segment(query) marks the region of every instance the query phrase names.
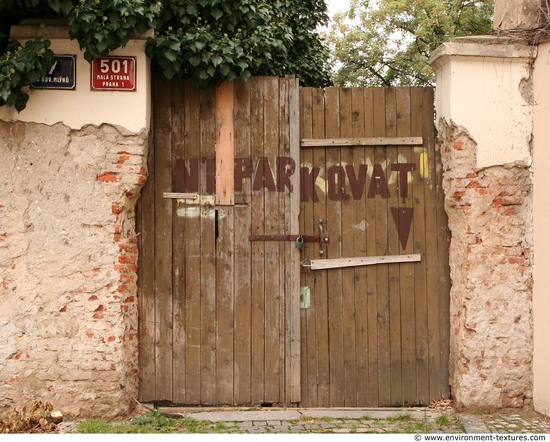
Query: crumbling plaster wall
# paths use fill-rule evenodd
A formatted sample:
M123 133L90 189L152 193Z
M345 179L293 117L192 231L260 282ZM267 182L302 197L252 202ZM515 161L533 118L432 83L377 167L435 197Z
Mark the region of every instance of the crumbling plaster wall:
M137 86L134 92L94 91L90 85L90 66L84 59L76 41L70 40L66 26L12 26L11 36L21 41L39 36L49 37L52 42L51 49L57 54L72 54L76 56L76 87L73 91L32 89L26 109L20 113L6 106L0 106L0 343L0 414L37 399L50 402L66 415L111 417L127 414L134 406L138 391L138 370L137 245L135 227L135 206L146 179L146 162L150 113L150 64L145 54L145 40L148 35L138 36L113 54L136 57Z
M446 212L452 237L450 248L451 290L450 310L451 322L450 377L452 393L458 408L521 407L533 397L533 318L532 314L533 280L532 162L533 104L532 82L530 65L534 55L533 49L521 42L514 42L509 39L486 38L482 39L455 39L436 51L431 61L438 75L436 88L438 141L441 151Z
M0 122L0 343L0 406L20 405L34 399L49 400L66 414L110 416L127 413L137 395L137 248L134 221L134 207L145 178L146 137L144 133L132 134L110 125L88 126L75 131L61 124L51 126L17 122Z

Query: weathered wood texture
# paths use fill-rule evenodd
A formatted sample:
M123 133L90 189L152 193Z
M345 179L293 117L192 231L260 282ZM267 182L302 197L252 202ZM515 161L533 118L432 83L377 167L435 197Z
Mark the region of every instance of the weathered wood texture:
M139 290L140 322L140 399L190 405L225 405L298 404L305 407L367 407L429 404L432 399L448 398L449 304L448 236L441 186L441 172L434 144L433 91L429 88L318 89L298 87L296 78L257 77L246 83L239 81L196 91L188 81L155 81L153 127L148 166L149 178L140 200L137 220L140 233ZM310 287L310 308L300 309L300 286ZM304 241L299 249L295 243L300 236Z
M420 255L421 260L316 270L303 267L302 285L311 287L311 306L301 313L302 407L345 407L396 406L429 404L431 399L449 398L448 374L449 328L448 299L449 293L448 236L440 187L441 177L434 144L433 93L431 88L320 89L302 88L301 93L301 139L345 139L346 143L301 143L302 191L300 234L317 235L321 225L331 241L327 244L308 243L302 253L302 260L346 262L345 258L376 257L395 255ZM395 139L421 141L415 146L392 143ZM363 140L356 145L349 145L350 138ZM379 140L389 138L393 141L384 146Z
M299 251L289 243L249 241L250 234L292 234L298 231L299 199L299 175L288 177L288 184L296 190L292 192L273 189L279 169L284 182L285 168L275 169L280 157L295 158L299 157L298 111L299 88L295 78L255 78L248 83L240 81L204 90L195 90L189 82L157 80L154 86L154 130L149 165L149 179L144 190L139 214L140 236L140 327L141 401L169 401L180 404L229 405L292 404L300 401ZM197 194L198 198L177 198L178 194ZM239 158L239 168L233 168L234 158Z

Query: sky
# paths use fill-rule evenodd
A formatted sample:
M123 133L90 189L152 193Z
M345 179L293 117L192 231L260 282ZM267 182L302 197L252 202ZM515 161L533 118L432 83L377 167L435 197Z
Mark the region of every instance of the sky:
M331 18L333 14L337 12L341 12L347 9L349 3L348 0L326 0L326 2L328 9L329 15Z

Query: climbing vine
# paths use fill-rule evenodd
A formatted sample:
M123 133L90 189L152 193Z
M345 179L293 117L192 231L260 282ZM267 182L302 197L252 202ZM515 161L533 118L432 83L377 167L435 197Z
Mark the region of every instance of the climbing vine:
M155 36L146 42L146 53L152 60L154 69L163 73L167 78L189 76L199 88L228 79L242 78L247 81L252 75L296 75L304 85L325 86L329 84L328 49L316 30L319 25L327 24L326 0L163 0L2 0L0 8L0 104L14 105L18 110L24 109L28 97L24 89L53 65L53 56L47 38L37 39L24 45L8 41L9 26L18 23L21 18L52 15L66 19L71 39L77 39L87 61L99 56L103 56L120 47L124 47L136 32L141 33L153 28Z

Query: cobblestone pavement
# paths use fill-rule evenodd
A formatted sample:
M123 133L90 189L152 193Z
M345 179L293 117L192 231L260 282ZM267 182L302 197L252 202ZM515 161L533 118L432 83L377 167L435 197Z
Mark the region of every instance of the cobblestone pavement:
M550 434L550 418L539 414L529 409L524 409L520 410L515 409L511 410L501 410L490 413L482 413L475 415L469 415L461 418L468 423L468 419L476 418L480 420L486 428L486 433L519 434L533 433L540 434Z
M261 409L217 409L165 408L160 410L163 415L184 419L191 419L201 423L200 433L259 434L310 434L323 433L346 434L401 434L405 433L418 434L471 434L490 433L513 434L550 434L550 418L541 415L529 409L498 410L493 413L479 413L446 411L426 409ZM62 423L58 428L61 433L76 433L76 423Z
M456 413L451 410L441 411L426 409L385 409L363 410L349 409L345 410L323 409L297 409L293 410L248 411L231 415L218 411L210 413L206 412L184 413L185 417L212 422L212 431L222 421L226 427L226 433L246 433L250 434L273 433L374 433L382 434L411 433L431 433L456 434L463 433L493 433L524 434L529 433L550 434L550 418L543 416L528 409L499 410L494 413Z

